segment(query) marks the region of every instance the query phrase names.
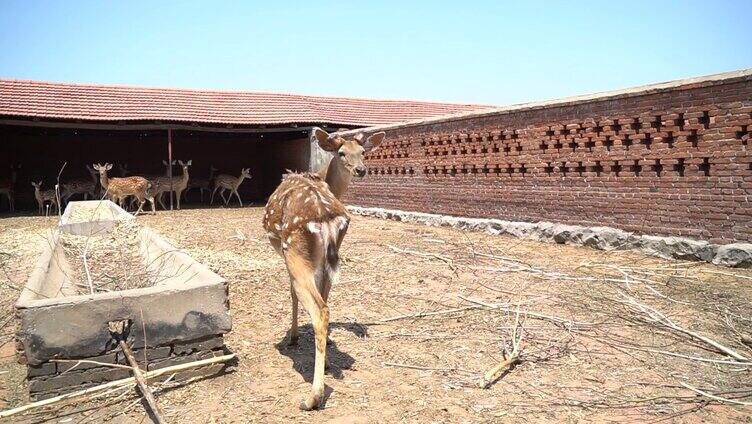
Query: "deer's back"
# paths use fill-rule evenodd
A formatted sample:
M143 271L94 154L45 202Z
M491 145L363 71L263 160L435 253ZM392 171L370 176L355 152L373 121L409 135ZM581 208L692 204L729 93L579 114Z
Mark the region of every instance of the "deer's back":
M81 180L71 180L62 184L63 188L64 188L70 191L86 191L92 189L96 187L96 185L93 181L80 179Z
M126 195L130 195L138 193L146 192L151 183L146 178L138 176L132 176L130 177L120 177L110 178L109 182L108 191L115 194Z
M237 182L238 178L230 175L224 174L219 174L215 179L215 184L225 188L233 188Z
M316 223L327 222L343 216L345 221L349 220L346 208L332 193L326 183L314 174L288 174L269 199L265 209L264 217L262 221L264 229L271 235L277 237L284 242L289 239L292 234L302 231L310 231L308 224L312 222Z

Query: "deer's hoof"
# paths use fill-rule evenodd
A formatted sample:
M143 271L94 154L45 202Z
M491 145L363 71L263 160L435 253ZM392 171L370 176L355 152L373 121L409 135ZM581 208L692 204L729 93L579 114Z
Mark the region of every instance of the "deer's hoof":
M314 410L318 408L319 404L318 400L313 397L310 397L306 399L301 401L299 405L299 408L304 411L310 411Z

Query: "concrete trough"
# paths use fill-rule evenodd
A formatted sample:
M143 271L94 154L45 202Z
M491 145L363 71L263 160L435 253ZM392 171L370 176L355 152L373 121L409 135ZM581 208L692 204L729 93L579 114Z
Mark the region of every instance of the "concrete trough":
M44 249L15 306L20 323L17 335L19 360L28 366L29 385L32 398L41 399L128 376L128 370L84 363L58 361L87 359L108 363L126 363L108 329L108 322L126 320L131 322L127 341L142 359L145 348L148 363L144 368L155 369L226 353L222 336L231 330L227 281L145 227L137 227L136 238L142 267L128 275L150 275L156 283L145 287L114 291L93 292L86 289L88 281L76 281L76 273L72 268L74 262L61 240L66 234L107 236L113 229L117 220L132 220L120 214L129 214L107 200L101 206L112 212L116 219L98 219L88 223L70 222L72 211L78 205L69 206L59 228L44 241Z
M135 217L116 204L108 200L93 200L89 201L77 201L69 202L61 218L59 229L64 233L79 235L90 235L110 230L118 221L135 219Z

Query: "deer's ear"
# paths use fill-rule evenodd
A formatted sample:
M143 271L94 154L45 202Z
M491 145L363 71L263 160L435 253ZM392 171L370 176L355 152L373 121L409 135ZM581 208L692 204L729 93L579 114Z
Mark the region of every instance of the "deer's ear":
M385 132L378 132L368 137L364 143L362 144L366 152L374 151L383 141L385 137Z
M113 166L112 164L106 164L105 169L107 170L111 170Z
M186 165L190 165L188 166L192 165L192 160L188 160L186 164Z
M333 151L337 151L342 145L342 140L339 138L332 138L328 133L323 130L316 128L314 131L314 136L318 142L319 145L323 150L332 152Z

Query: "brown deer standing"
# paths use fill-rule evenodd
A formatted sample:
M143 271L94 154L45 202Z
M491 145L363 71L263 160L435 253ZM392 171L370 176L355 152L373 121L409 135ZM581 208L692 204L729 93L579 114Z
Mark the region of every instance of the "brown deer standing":
M243 206L242 201L237 190L245 178L251 179L250 168L242 168L240 177L236 177L225 174L221 174L217 176L214 182L214 189L211 196L210 204L213 204L214 196L218 189L221 189L220 194L226 206L228 205L233 193L235 194L241 207ZM230 190L230 193L225 200L224 193L226 190Z
M156 214L153 195L149 191L151 187L151 183L143 177L135 176L120 178L109 178L106 172L112 168L112 164L107 163L103 165L94 163L93 168L99 172L100 176L100 182L110 199L121 206L125 198L132 195L136 197L139 203L139 207L136 213L137 216L141 211L146 200L150 201L152 208L152 212Z
M45 203L49 202L52 208L56 208L59 210L58 202L55 189L50 189L42 191L41 189L42 181L36 182L31 181L31 185L35 188L35 198L38 204L38 209L40 216L43 212Z
M160 205L165 209L167 208L163 202L162 195L164 193L170 194L175 191L177 203L177 209L181 209L180 202L181 195L188 185L189 177L188 167L192 164L192 160L188 160L187 162L177 161L182 168L183 174L179 176L174 176L171 178L168 176L155 178L152 182L154 185L154 193L158 198ZM162 162L167 166L167 161Z
M11 171L11 175L10 179L6 179L0 180L0 194L4 194L8 200L9 206L9 211L14 213L15 209L15 194L14 192L17 181L18 170L22 167L20 164L16 166L12 165L10 167Z
M310 410L320 405L324 395L324 376L329 317L327 302L330 289L337 277L339 262L338 252L349 225L349 218L343 203L339 200L346 190L353 176L363 177L367 172L363 162L364 153L374 150L383 141L385 134L381 132L372 135L364 141L362 133L351 139L330 136L324 130L314 129L314 135L322 149L335 154L325 171L318 174L288 174L269 199L265 209L263 226L273 247L284 260L291 280L292 322L289 337L290 344L298 343L298 300L310 314L315 334L315 367L311 395L300 404L301 409Z

